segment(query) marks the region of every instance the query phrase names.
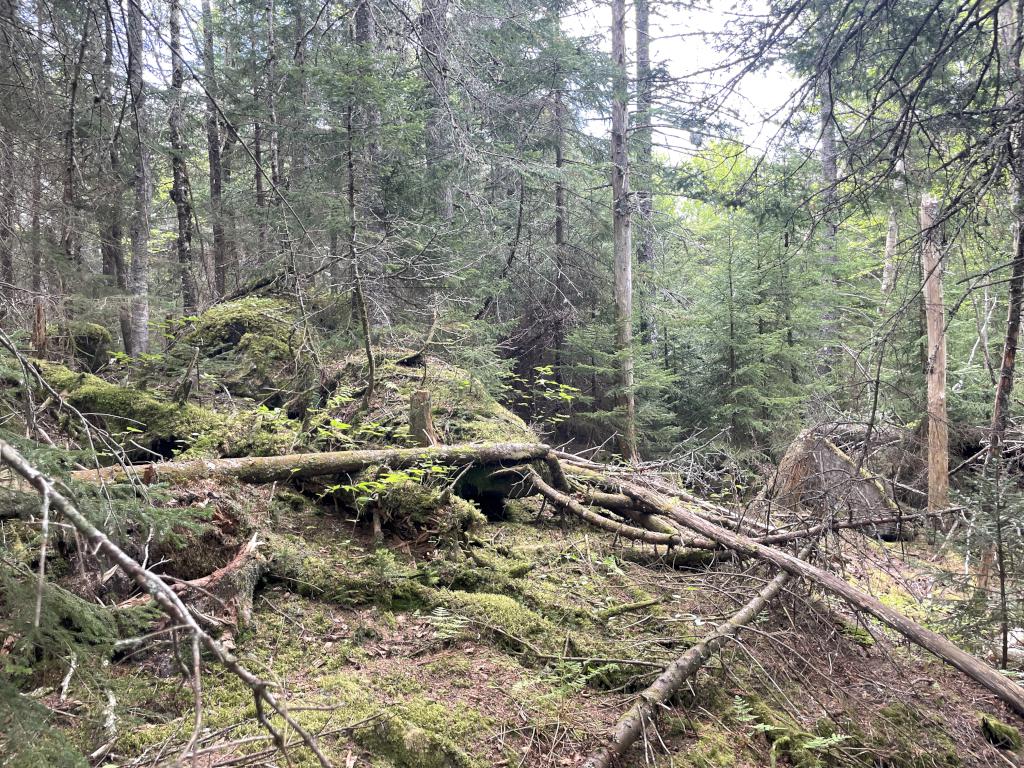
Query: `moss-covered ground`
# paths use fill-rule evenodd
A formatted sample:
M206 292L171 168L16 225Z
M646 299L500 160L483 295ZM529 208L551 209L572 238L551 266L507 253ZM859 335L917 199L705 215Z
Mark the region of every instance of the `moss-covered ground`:
M396 473L380 466L355 477L297 487L246 487L206 482L187 488L152 488L131 510L104 501L100 513L135 555L176 578L195 579L227 563L254 532L260 537L251 608L228 627L219 594L190 596L248 667L268 681L305 727L316 733L334 765L403 768L577 765L658 671L740 607L769 575L753 563L711 562L690 570L659 563L653 551L551 514L534 498L500 500L498 514L456 494L487 500L477 479L430 467ZM889 768L966 768L1020 761L1015 717L963 678L825 599L796 587L706 665L622 765L691 768L765 766ZM405 444L408 440L408 399L418 388L430 390L438 433L445 442L536 440L526 425L487 393L471 375L435 360L405 366L400 354L380 353L376 394L368 409L360 399L366 369L360 356L345 358L329 370L299 419L247 397L211 398L248 352L270 339L285 345L267 359L278 373L294 362L298 330L280 304L261 300L225 306L195 320L185 339L205 353L210 386L178 402L172 391L43 362L40 371L65 400L142 454L201 456ZM99 638L60 691L69 658L5 640L8 625L0 624L0 764L7 768L71 765L149 766L174 760L192 733L192 693L163 628L145 608L99 608L129 597L127 581L115 574L83 584L73 547L57 533L49 567L52 578L88 597L89 612L70 591L52 592L72 607L51 636L80 642L90 632ZM202 765L316 765L313 756L288 733L287 758L273 750L248 689L208 658L203 679ZM931 576L934 551L857 539L858 559L845 565L848 577L925 623L941 626L947 618L937 607L953 588ZM32 575L39 530L18 521L2 525L11 567ZM10 579L0 584L0 599L30 607L33 581ZM21 370L0 358L0 374L16 393ZM145 635L145 641L113 651L114 636ZM370 537L370 511L382 522L383 542ZM77 434L68 413L58 413L68 436Z
M409 550L396 539L374 547L363 530L328 506L283 490L266 508L272 531L264 547L271 564L255 598L252 618L233 639L242 662L272 683L303 725L320 734L323 750L337 765L420 766L576 765L657 670L736 608L737 601L760 580L759 570L728 565L692 572L632 564L611 536L546 517L536 522L540 506L531 499L511 501L506 520L481 527L457 546ZM983 735L979 712L1014 720L950 671L896 648L882 636L876 645L862 644L816 602L797 594L756 624L741 643L713 659L649 736L649 763L639 747L624 766L746 766L949 768L992 764L994 746ZM117 735L107 763L144 765L183 746L192 731L191 693L166 648L120 659L109 666L102 689L92 676L75 677L69 692L71 717L55 718L75 746L88 753L104 742L105 690L116 699ZM200 743L215 765L270 749L248 689L211 662L204 676L204 727ZM293 766L314 766L316 760L293 739L289 751ZM283 757L268 755L266 764L285 765ZM801 605L804 613L792 626L788 620Z

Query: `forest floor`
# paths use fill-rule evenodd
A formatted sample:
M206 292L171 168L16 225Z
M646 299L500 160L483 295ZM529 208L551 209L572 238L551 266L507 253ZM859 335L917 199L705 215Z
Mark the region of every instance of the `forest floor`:
M248 666L277 685L281 695L338 766L577 766L658 670L738 607L765 580L762 570L725 563L690 571L635 561L650 559L650 549L622 543L609 534L543 515L536 499L510 501L507 520L489 523L474 536L466 551L414 553L399 540L378 549L359 527L295 493L214 488L187 491L192 504L214 504L224 509L260 509L273 519L274 537L303 544L300 577L266 585L256 596L251 619L236 639L238 655ZM838 617L807 591L795 589L708 666L625 765L683 766L848 765L906 767L1022 765L1018 754L993 747L980 732L980 712L1015 721L994 698L947 667L893 641L876 628L870 635ZM193 696L167 652L116 663L109 687L117 702L117 736L106 759L117 765L151 765L181 749L191 733ZM202 765L286 764L273 750L255 714L252 696L233 676L213 665L204 677L205 723ZM73 683L56 719L89 752L102 740L103 699ZM296 742L290 748L293 765L316 765L312 756ZM884 585L891 599L911 600L902 580ZM898 550L900 544L878 545L846 533L854 545Z
M117 513L117 497L108 489L96 496L100 519L117 522L119 541L173 582L201 578L226 565L253 540L259 576L228 596L187 588L182 592L248 668L265 679L336 766L389 768L581 765L636 697L668 664L731 616L774 575L754 561L703 557L691 565L666 559L666 548L632 542L563 515L536 497L495 499L485 480L427 465L398 473L383 467L337 481L255 484L206 479L146 489L144 506ZM997 748L982 732L982 717L1022 724L992 693L802 582L796 582L692 679L621 765L701 768L758 766L924 768L1024 765L1020 748ZM191 337L216 349L203 363L206 396L201 406L172 380L143 390L124 386L124 375L95 376L44 362L38 368L54 391L37 395L40 433L86 442L72 408L144 461L156 453L203 457L407 445L409 392L429 388L438 435L445 443L535 439L526 424L485 394L470 374L437 361L411 368L383 359L371 412L359 415L359 360L347 357L320 374L330 390L298 420L287 413L301 386L282 392L282 369L300 375L297 354L269 355L283 326L281 304L259 300L200 320ZM141 640L107 647L99 659L68 668L67 653L22 643L16 609L0 614L0 655L15 699L0 702L0 765L9 768L64 764L47 755L71 753L39 746L58 738L90 760L68 759L67 765L147 766L173 763L194 734L194 695L170 627L150 615L118 635ZM886 544L847 530L821 539L816 560L928 627L965 638L971 629L953 626L948 604L971 596L952 576L963 564L923 540ZM273 744L248 687L209 658L202 677L202 728L186 764L197 766L315 766L318 761L287 728L284 753ZM48 566L55 596L112 616L111 627L142 608L137 590L113 572L85 573L89 558L61 528ZM3 514L0 595L15 607L18 574L35 572L39 529L31 517ZM35 456L57 474L96 456L35 445ZM17 415L24 382L15 361L4 359L0 372L13 385L0 398ZM42 704L44 730L25 727L18 714L20 701ZM364 496L371 495L383 522L383 540L374 540ZM17 483L6 483L0 504L19 499ZM475 491L473 503L450 495L457 484ZM86 624L62 618L64 630L85 635ZM89 503L88 486L74 484L79 503Z

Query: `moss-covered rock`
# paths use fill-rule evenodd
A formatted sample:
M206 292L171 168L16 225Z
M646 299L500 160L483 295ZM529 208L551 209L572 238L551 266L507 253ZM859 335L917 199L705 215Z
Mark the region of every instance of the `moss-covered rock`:
M206 375L214 376L233 394L240 397L253 398L279 406L284 405L296 393L286 385L297 373L297 335L299 327L293 307L287 302L277 299L258 297L247 297L212 306L198 317L185 337L186 342L199 348L204 358L203 368Z
M112 383L92 374L76 372L61 365L38 360L37 365L47 382L71 404L92 421L101 425L120 439L129 454L143 453L140 458L152 458L146 451L169 457L185 453L192 457L248 455L267 455L291 451L298 442L298 423L289 419L279 410L260 408L233 414L223 414L189 403L182 404L170 402L153 392Z
M238 345L247 334L283 339L292 332L291 308L288 303L278 299L258 297L248 297L232 301L216 304L197 317L186 339L191 343L206 348L213 348L223 345Z
M983 715L981 719L981 728L986 740L998 748L1017 751L1022 748L1022 738L1020 732L1017 728L988 715Z

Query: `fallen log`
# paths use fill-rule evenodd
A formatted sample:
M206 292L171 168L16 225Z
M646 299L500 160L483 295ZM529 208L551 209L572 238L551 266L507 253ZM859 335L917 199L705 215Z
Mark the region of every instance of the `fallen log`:
M964 651L944 637L920 625L837 576L802 560L791 554L722 528L692 512L674 505L664 497L649 490L629 483L620 482L621 491L653 512L661 514L737 553L766 561L791 574L800 577L842 599L852 606L871 615L906 638L962 672L1005 702L1020 715L1024 715L1024 688L1000 674L997 670Z
M614 521L589 509L572 497L555 489L546 483L536 471L531 468L513 470L523 474L538 492L558 507L576 516L597 527L621 537L652 544L676 547L683 545L683 540L678 534L649 530Z
M430 447L348 451L283 455L279 456L206 459L99 468L72 472L71 477L78 481L95 483L126 481L134 477L160 482L178 483L214 478L231 478L250 483L282 482L294 478L319 477L357 472L375 465L385 465L392 468L405 468L424 463L458 466L477 464L492 464L515 463L546 458L549 450L546 445L525 443L493 443Z
M587 758L582 768L608 768L616 758L623 756L655 720L660 707L665 706L683 684L705 664L707 660L752 621L783 589L792 578L792 574L784 571L771 580L762 590L739 611L667 667L639 696L633 706L622 715L612 729L606 741ZM807 545L798 557L805 559L813 547L813 543Z

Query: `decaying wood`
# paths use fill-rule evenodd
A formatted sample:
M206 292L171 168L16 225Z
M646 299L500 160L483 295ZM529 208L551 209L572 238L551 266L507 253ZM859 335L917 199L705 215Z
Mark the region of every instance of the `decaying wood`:
M527 468L522 470L534 488L558 507L576 516L597 527L625 538L648 543L673 547L682 546L684 542L678 533L669 533L649 530L614 521L591 510L572 497L555 489L545 482L535 470Z
M71 478L84 482L117 482L129 479L129 473L140 478L149 475L157 482L179 483L211 478L224 479L231 478L250 483L282 482L294 478L322 477L357 472L375 465L403 468L426 462L434 464L461 466L470 464L497 465L543 459L548 453L548 447L542 444L516 443L493 443L489 444L368 450L299 454L264 457L252 457L166 462L125 467L118 466L72 472Z
M409 426L411 436L419 446L430 447L440 444L433 423L431 397L429 390L415 390L410 397Z
M622 756L654 722L660 708L666 705L683 684L703 666L709 658L756 618L767 605L778 596L793 577L790 572L781 572L739 611L673 662L640 694L632 707L620 717L604 743L587 758L583 768L608 768L616 758ZM798 557L805 559L813 547L813 543L807 545Z
M1024 688L1003 676L989 665L970 655L942 636L918 624L832 573L812 565L785 551L768 546L719 526L682 507L674 505L666 498L639 486L623 483L622 491L652 511L663 514L690 529L735 552L769 562L783 570L800 577L842 599L855 608L871 615L912 642L953 666L997 696L1020 714L1024 716Z
M781 460L778 470L765 492L770 517L776 508L791 512L804 508L816 510L822 517L824 522L893 519L897 521L880 533L896 537L903 536L901 511L879 480L855 462L826 437L812 429L803 431L792 443Z
M921 257L922 273L924 277L923 294L927 328L928 352L926 369L928 429L928 510L935 513L949 506L949 443L946 401L946 353L945 318L942 283L943 268L937 228L938 202L926 192L921 199L920 220L922 242Z

